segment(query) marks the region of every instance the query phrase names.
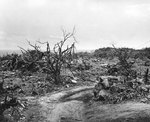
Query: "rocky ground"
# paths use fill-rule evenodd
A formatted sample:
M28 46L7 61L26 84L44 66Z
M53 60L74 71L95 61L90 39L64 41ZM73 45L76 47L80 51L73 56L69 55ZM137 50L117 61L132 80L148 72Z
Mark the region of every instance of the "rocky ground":
M138 71L141 68L138 72L138 78L125 82L118 76L112 76L108 78L107 63L94 62L89 70L86 70L74 72L75 77L74 75L73 79L68 79L71 77L65 77L61 86L57 86L53 83L48 75L40 73L34 74L32 73L23 75L19 72L10 72L6 71L1 74L5 76L5 81L4 88L8 88L17 85L18 85L23 89L18 89L17 96L19 100L23 103L25 107L20 111L21 115L21 119L17 122L150 122L150 84L145 82L143 77L145 73L144 73L148 67L142 67L139 65L136 66ZM98 89L97 96L98 100L94 98L93 89L98 80L97 77L101 77L104 80ZM68 72L69 71L65 70L64 76L67 76ZM101 98L100 97L105 99L105 102L98 99ZM142 69L143 74L140 73ZM111 83L108 85L107 83Z

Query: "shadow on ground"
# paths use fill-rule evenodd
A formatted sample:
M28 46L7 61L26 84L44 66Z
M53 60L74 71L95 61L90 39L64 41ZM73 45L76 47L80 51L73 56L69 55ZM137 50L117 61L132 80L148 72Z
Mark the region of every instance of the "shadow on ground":
M150 104L141 103L137 102L129 102L117 104L103 104L99 102L94 102L92 99L93 95L92 94L92 90L93 86L89 86L87 87L83 87L75 88L71 90L68 90L48 95L40 98L38 101L42 108L41 107L42 114L46 119L42 121L49 122L150 122Z

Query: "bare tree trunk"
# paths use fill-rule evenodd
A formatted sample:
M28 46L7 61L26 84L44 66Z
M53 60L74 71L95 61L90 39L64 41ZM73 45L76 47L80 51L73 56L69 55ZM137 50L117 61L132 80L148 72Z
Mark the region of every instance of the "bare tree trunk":
M61 83L61 79L60 72L58 70L54 75L55 84L58 85Z
M149 69L147 68L145 72L144 79L145 84L149 83L148 82L148 77Z

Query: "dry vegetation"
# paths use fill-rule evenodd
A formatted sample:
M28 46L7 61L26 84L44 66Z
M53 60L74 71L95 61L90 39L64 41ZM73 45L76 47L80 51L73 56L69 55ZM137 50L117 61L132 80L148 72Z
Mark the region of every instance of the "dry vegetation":
M41 106L37 105L36 100L33 100L37 97L45 96L47 93L51 93L55 91L60 91L65 89L69 89L76 86L87 86L96 84L92 91L90 91L92 95L78 98L86 103L90 103L110 104L114 104L121 103L127 101L138 101L146 103L149 103L150 96L149 92L150 88L149 74L150 58L150 49L146 48L141 50L137 50L125 48L104 48L96 50L92 53L83 52L75 53L75 44L74 31L71 33L67 33L63 30L63 38L60 42L56 43L51 50L50 45L48 42L43 43L38 41L38 45L34 45L29 42L29 46L34 48L30 50L26 50L20 47L22 54L20 55L16 54L12 54L0 57L0 78L1 76L0 85L0 121L21 121L19 122L40 121L41 117L37 117L40 113L39 109ZM75 92L67 94L61 101L67 101L67 98L75 94ZM46 45L46 51L40 51L40 45ZM72 39L73 43L69 46L66 47L65 44Z

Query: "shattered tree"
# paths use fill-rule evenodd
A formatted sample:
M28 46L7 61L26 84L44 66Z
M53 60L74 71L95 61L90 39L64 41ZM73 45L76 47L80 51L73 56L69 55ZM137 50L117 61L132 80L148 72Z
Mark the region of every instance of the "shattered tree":
M75 29L74 28L72 33L65 33L67 32L63 30L63 38L60 42L56 43L52 49L53 50L51 50L49 42L43 42L45 43L39 42L38 43L42 44L46 44L47 47L45 52L43 52L41 51L39 46L35 45L32 45L29 41L29 45L34 48L34 52L35 52L34 56L32 55L31 54L31 50L28 50L28 51L22 48L23 58L26 63L31 64L36 64L36 66L38 65L39 70L44 72L50 75L54 81L54 83L58 85L62 83L61 76L61 71L64 66L68 65L70 66L72 60L74 55L75 43L76 39L75 41L74 33ZM71 40L72 38L74 42L69 46L65 47L67 42L67 41Z

